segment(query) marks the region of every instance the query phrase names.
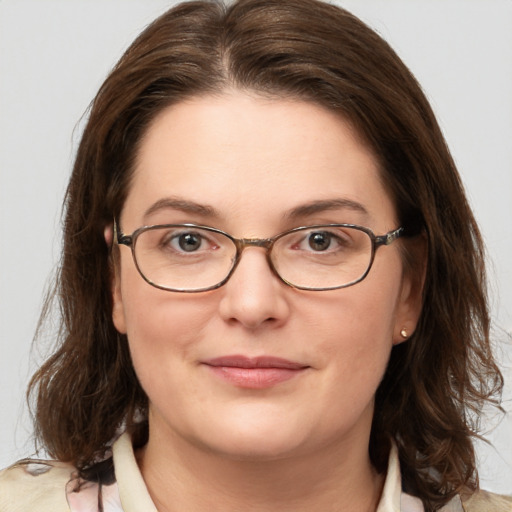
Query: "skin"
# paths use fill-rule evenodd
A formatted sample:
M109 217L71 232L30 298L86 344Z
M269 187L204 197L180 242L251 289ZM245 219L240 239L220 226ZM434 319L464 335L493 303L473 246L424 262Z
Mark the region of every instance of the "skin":
M269 269L263 248L246 248L239 266L227 284L216 290L194 294L163 291L148 285L138 274L128 248L121 247L118 267L113 283L113 319L117 329L128 336L134 367L150 402L150 438L138 458L145 481L159 511L198 510L375 510L384 479L371 466L368 449L374 397L393 345L402 341L401 328L413 332L421 306L421 284L404 274L399 246L402 240L379 249L368 277L353 287L325 292L299 291L283 284ZM363 224L379 235L398 227L395 208L380 179L377 160L345 121L319 106L301 101L266 99L245 92L229 91L214 97L197 97L167 108L153 121L141 144L132 183L119 223L123 232L129 234L144 224L188 222L210 225L238 237L268 237L300 225L337 222ZM308 366L298 376L265 389L245 389L217 377L203 362L212 358L233 354L280 357ZM367 212L340 207L292 217L288 213L305 203L342 198L359 203ZM217 214L166 207L147 215L148 208L169 196L213 207Z

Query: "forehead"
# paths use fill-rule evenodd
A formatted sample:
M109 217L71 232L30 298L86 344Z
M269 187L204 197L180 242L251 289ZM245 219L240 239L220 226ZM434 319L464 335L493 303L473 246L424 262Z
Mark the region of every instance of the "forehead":
M169 107L159 114L147 131L140 145L133 178L125 207L126 213L140 218L152 204L169 196L212 206L226 217L235 215L258 216L282 215L286 211L310 202L340 198L364 204L370 215L376 218L383 215L394 216L394 212L388 195L381 184L378 164L372 152L362 143L350 124L335 113L313 103L295 100L263 98L240 92L232 92L217 96L195 97Z

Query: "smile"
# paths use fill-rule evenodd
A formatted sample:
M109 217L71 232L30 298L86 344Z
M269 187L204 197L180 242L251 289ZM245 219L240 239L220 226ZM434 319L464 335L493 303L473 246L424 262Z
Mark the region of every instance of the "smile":
M253 389L263 389L268 388L289 380L303 373L309 366L280 358L268 357L249 358L244 356L236 355L232 356L226 356L209 360L203 363L218 377L238 387Z

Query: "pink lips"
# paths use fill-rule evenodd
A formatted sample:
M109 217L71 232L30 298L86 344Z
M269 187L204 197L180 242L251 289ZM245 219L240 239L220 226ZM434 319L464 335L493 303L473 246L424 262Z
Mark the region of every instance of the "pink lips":
M250 358L239 355L233 355L216 358L203 362L215 374L222 379L227 381L239 387L254 389L262 389L271 387L275 385L293 378L306 370L309 367L302 364L279 358L263 356L265 357Z

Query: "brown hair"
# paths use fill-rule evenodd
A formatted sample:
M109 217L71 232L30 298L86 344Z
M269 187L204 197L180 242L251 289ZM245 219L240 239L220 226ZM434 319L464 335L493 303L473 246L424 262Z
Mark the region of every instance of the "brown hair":
M394 347L387 371L377 392L370 447L371 458L379 471L384 469L390 438L397 442L405 489L423 499L427 510L435 510L463 488L474 489L478 486L472 437L476 435L481 405L500 393L503 379L491 355L482 241L452 159L430 107L417 82L386 42L354 16L340 8L315 0L241 0L227 7L219 2L188 2L173 8L150 25L130 47L103 84L91 106L88 122L80 144L65 201L64 246L57 288L62 320L58 348L34 376L28 392L36 397L36 435L52 456L71 462L83 469L102 456L119 428L138 429L142 443L147 423L134 423L134 417L146 417L147 398L134 373L126 341L114 328L111 317L109 250L104 241L104 228L120 213L126 197L138 145L149 123L167 106L193 95L217 93L230 86L279 97L301 98L324 106L350 120L381 162L382 177L395 202L400 222L413 233L421 229L428 243L428 257L422 314L416 331L409 341Z

